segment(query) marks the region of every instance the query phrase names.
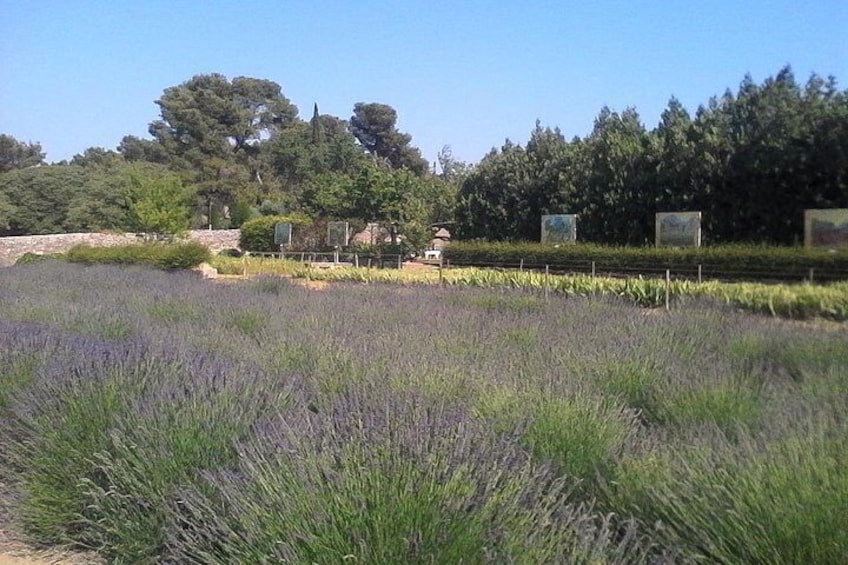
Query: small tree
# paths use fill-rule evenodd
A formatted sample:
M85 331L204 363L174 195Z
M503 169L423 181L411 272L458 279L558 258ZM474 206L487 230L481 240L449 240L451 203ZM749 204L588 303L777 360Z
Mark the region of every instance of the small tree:
M191 192L184 187L180 179L172 175L153 176L147 177L140 174L132 174L132 180L133 190L131 198L133 211L137 230L157 234L168 234L179 235L189 229L191 218Z

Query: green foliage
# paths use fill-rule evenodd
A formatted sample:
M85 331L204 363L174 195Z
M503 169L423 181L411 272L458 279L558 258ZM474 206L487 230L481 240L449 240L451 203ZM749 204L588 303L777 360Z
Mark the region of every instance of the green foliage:
M266 143L263 149L265 159L280 185L288 208L295 206L308 211L317 205L315 201L323 201L320 189L327 183L327 179L334 177L353 178L367 162L367 158L344 122L332 116L315 116L310 123L299 121L286 128ZM342 214L340 208L332 207L325 212L333 217ZM319 126L320 135L316 141L315 125Z
M840 459L846 447L844 439L820 437L813 432L792 437L761 449L751 444L744 444L736 449L678 448L666 454L653 454L622 462L610 496L618 508L630 508L646 522L661 522L664 541L684 548L683 558L706 557L710 562L731 563L842 563L846 555L848 523L842 510L848 502L848 474Z
M789 66L758 85L747 75L735 95L728 90L724 96L712 98L692 116L672 97L658 127L648 132L632 107L620 113L602 107L589 136L568 141L556 130L542 129L538 124L524 147L507 142L500 150L492 150L464 180L458 195L456 235L462 238L538 241L542 213L578 213L578 238L597 243L638 245L653 241L655 213L690 210L703 212L703 240L712 243L752 242L788 245L798 242L803 234L802 211L806 208L843 208L848 206L848 186L843 172L848 164L848 92L838 90L834 78L824 80L814 74L804 86L798 84Z
M24 169L37 166L43 164L45 155L39 143L27 143L20 141L9 135L4 134L0 134L0 174L16 169Z
M83 189L69 202L65 229L70 232L91 232L111 230L120 231L134 231L137 227L131 206L132 184L127 171L122 168L115 167L106 169L98 168L85 170L86 181Z
M418 284L520 289L541 291L546 288L551 292L571 296L612 296L624 298L646 307L661 307L665 304L666 282L660 279L591 277L582 275L566 276L552 275L548 277L540 272L511 270L505 271L471 268L452 268L441 273L434 271L383 270L360 268L343 268L328 270L311 269L304 264L290 261L250 259L246 261L217 258L214 263L221 273L238 274L245 272L251 274L274 273L315 280L336 281L373 282L413 285ZM806 284L769 284L672 281L668 291L671 302L706 297L750 311L773 316L800 319L819 317L841 321L848 320L848 282L821 286Z
M115 154L101 161L90 155L85 165L51 165L12 171L0 176L0 229L8 229L14 233L26 234L87 232L109 230L131 231L145 228L133 211L134 205L147 217L152 217L158 206L163 208L172 207L176 211L184 209L186 195L175 194L172 200L164 183L177 181L162 165L147 163L126 163ZM158 197L158 204L153 205Z
M170 234L179 235L190 228L190 210L189 205L190 193L182 184L179 178L172 176L147 177L139 175L133 175L132 209L138 224L138 231L159 234Z
M411 562L416 563L436 562L449 563L467 560L478 562L482 559L484 522L479 515L469 515L462 512L462 502L469 503L469 495L474 492L473 480L461 473L441 481L434 473L418 468L410 462L392 462L390 455L363 451L361 446L352 446L345 454L344 476L335 484L320 485L318 492L310 483L313 477L296 476L281 462L262 462L255 493L246 493L248 499L240 522L250 529L251 545L232 537L223 541L222 553L230 559L242 562L257 560L274 552L274 545L291 530L307 533L299 552L310 562L330 562L355 557L364 562L381 563ZM288 507L301 510L275 516L262 510L259 501L269 495ZM361 512L358 507L362 503L368 504L368 512ZM415 540L403 540L411 532L415 532ZM414 554L420 558L409 561ZM321 462L322 468L330 462Z
M47 166L13 170L0 175L0 193L8 203L14 203L14 215L8 215L6 223L14 234L36 234L59 233L76 227L68 219L68 212L71 203L83 193L86 182L86 172L79 166Z
M89 147L81 154L77 154L71 159L70 164L85 167L112 167L119 166L125 162L122 157L118 152L99 147Z
M848 548L848 471L843 463L848 441L845 328L834 324L782 322L703 303L651 314L618 300L583 299L503 289L408 289L371 284L330 286L318 292L280 277L260 277L235 285L199 285L192 275L108 266L85 267L54 261L0 271L0 472L9 491L8 508L33 543L73 542L115 563L564 563L616 565L658 563L844 563ZM534 283L540 278L496 279L505 273L460 272L463 281ZM417 282L408 270L362 280ZM292 261L263 261L308 277L312 271ZM369 271L338 269L347 277ZM220 259L240 266L253 260Z
M35 253L28 252L17 258L15 262L16 265L21 265L33 263L52 259L63 258L62 254L49 254Z
M12 444L12 457L27 457L26 483L27 499L19 517L34 541L46 544L73 543L97 549L119 562L143 562L152 560L164 546L165 507L177 486L195 479L195 474L207 468L231 464L235 456L232 439L245 431L245 422L256 417L255 412L236 406L248 399L204 388L190 391L183 388L187 376L179 364L159 363L108 367L109 378L91 381L69 374L65 381L41 383L51 388L50 409L29 423L36 437L30 445ZM141 414L133 404L148 387L152 387L154 397L145 399L149 412ZM167 386L174 388L166 403L156 396ZM238 411L244 418L220 420L224 412Z
M349 121L314 111L310 121L301 120L278 84L263 79L202 74L164 90L157 102L161 116L150 124L151 141L126 135L116 151L92 146L66 163L44 167L41 146L0 135L0 231L16 235L105 230L179 230L188 221L196 226L239 227L264 201L279 203L286 212L301 212L313 218L348 219L394 225L417 249L427 245L429 224L454 221L453 238L538 241L541 214L579 213L578 237L585 242L640 246L653 240L655 212L700 210L705 243L760 243L797 244L803 232L802 211L807 208L848 208L848 192L844 172L848 165L848 92L838 90L835 80L814 76L800 85L788 66L758 85L746 75L736 91L712 98L690 114L675 97L670 99L657 127L647 131L635 109L601 109L588 136L567 140L559 129L536 125L524 146L508 141L472 168L456 161L446 145L437 157L442 172L432 173L408 134L398 131L396 109L381 103L356 103ZM136 198L125 166L143 163L177 174L188 194Z
M757 392L747 387L731 383L716 385L712 387L700 387L695 390L683 390L662 395L656 417L665 424L675 427L681 427L708 423L714 425L729 437L734 439L741 432L752 427L758 423L761 409Z
M116 419L126 408L122 401L118 385L114 383L104 386L77 384L76 386L65 384L70 390L57 390L56 411L35 423L39 433L36 444L25 448L31 452L27 457L27 501L21 516L24 526L34 539L43 544L61 544L71 542L74 537L74 525L85 512L89 499L86 495L86 488L78 478L94 475L93 454L100 452L108 445L108 431ZM12 445L16 449L24 447Z
M262 252L279 252L279 245L274 243L274 228L279 223L292 223L292 247L296 248L301 244L303 235L301 232L312 225L312 220L301 214L292 214L290 215L266 216L254 218L247 221L242 225L240 232L239 247L245 251Z
M282 95L281 87L272 81L247 77L237 77L230 81L222 75L213 73L206 75L197 75L180 85L166 89L161 98L155 102L161 108L162 120L153 123L150 129L156 139L173 150L187 152L196 149L211 156L221 156L233 152L248 152L254 142L292 121L297 114L297 108ZM180 142L185 146L178 150Z
M83 244L75 246L68 251L64 256L68 261L89 264L146 264L169 270L193 268L210 259L209 249L198 243L189 243L152 243L105 247L94 247Z
M159 322L168 324L172 324L196 322L202 318L201 312L197 305L189 304L176 300L161 300L150 306L148 312L153 319Z
M790 379L794 382L815 385L809 382L811 375L832 371L837 372L843 366L848 366L848 348L838 347L834 348L834 344L827 342L821 342L810 339L800 339L777 341L759 336L753 336L747 339L733 342L728 349L727 353L738 361L740 377L765 386L765 373L778 377Z
M92 231L109 230L134 231L142 228L139 224L139 219L133 208L141 196L139 184L148 181L153 182L170 176L167 170L160 165L149 163L127 163L116 153L93 152L90 148L83 159L73 159L84 163L83 169L86 180L84 189L70 202L68 210L68 223L77 226L73 231ZM174 201L174 207L180 208L180 201Z
M42 361L36 352L26 352L22 354L17 352L6 352L0 359L0 367L2 367L2 374L0 374L0 417L3 417L3 410L10 406L12 394L30 384Z
M242 77L230 80L219 74L198 75L182 84L166 89L157 102L162 115L149 126L153 141L125 136L117 152L93 146L62 165L33 167L43 156L37 144L28 147L5 135L0 142L0 152L8 152L8 166L0 165L0 231L22 234L109 230L178 233L193 226L237 227L252 216L262 202L280 203L276 214L291 211L318 217L390 222L403 227L404 235L418 247L425 247L429 222L450 219L453 193L444 179L422 179L428 165L409 143L410 137L395 130L396 112L384 104L356 131L373 133L384 158L378 165L367 156L345 120L315 112L310 123L297 119L297 110L273 81ZM385 167L385 176L372 172Z
M428 164L422 157L419 150L410 145L411 136L397 130L396 126L397 118L397 112L389 105L377 103L366 103L360 102L355 104L350 122L351 132L368 152L387 161L393 169L406 169L420 176L427 172Z
M455 236L462 239L479 238L489 238L495 240L508 239L533 230L522 216L524 197L528 190L526 183L527 156L524 149L508 142L500 152L494 150L484 157L480 164L464 181L459 189L456 216L458 224Z
M413 248L420 248L426 245L431 235L427 224L428 212L426 200L427 183L408 171L387 171L373 165L364 169L354 181L351 189L350 202L352 215L366 222L375 221L389 227L390 233L402 235ZM392 244L398 243L393 239Z
M167 244L159 246L153 257L154 264L159 267L166 269L187 269L195 267L210 259L210 252L204 245L197 243L177 243L175 244Z
M563 474L592 484L597 473L603 472L620 452L631 433L633 425L633 415L614 403L583 395L567 398L551 395L530 395L502 398L482 398L480 412L494 421L496 427L506 429L517 424L522 431L522 443L536 456L542 460L553 462Z
M267 164L261 158L261 148L263 140L273 137L296 120L297 109L282 93L281 87L273 81L248 77L237 77L230 80L218 73L197 75L179 85L167 88L156 103L161 108L161 119L150 124L150 133L163 149L171 168L180 171L199 196L197 204L202 215L211 208L231 206L238 200L259 203L263 193L273 189L275 182L265 183L263 177L269 177ZM136 142L131 145L147 157L150 148Z
M225 326L232 328L249 337L257 338L261 332L265 329L265 320L260 314L250 311L235 311L227 313L227 318L225 321Z
M4 194L0 193L0 232L7 230L11 227L13 219L17 213L16 207L10 203L8 199Z
M164 146L155 141L143 139L131 135L125 135L116 149L128 163L141 162L161 164L167 164L169 160L169 156Z
M256 210L249 202L239 199L235 203L230 211L230 226L233 228L238 228L246 221L258 215Z
M724 278L762 278L800 280L807 278L811 268L822 276L844 276L848 271L848 253L814 249L790 247L726 245L692 248L670 248L605 246L587 243L553 246L536 243L474 242L451 242L442 255L453 265L511 266L516 268L523 262L525 267L539 268L549 264L553 268L586 271L594 261L597 272L623 272L644 270L662 273L665 269L678 270L690 276L697 273L697 266L702 265L705 278L716 276Z
M303 204L317 215L356 220L363 224L374 222L384 225L389 232L401 235L410 249L421 249L426 247L432 237L431 223L448 218L455 189L447 180L433 178L421 178L407 170L392 170L374 163L361 166L356 176L330 174L317 176L307 186L303 194Z
M661 396L659 392L659 380L655 369L637 361L630 361L622 363L607 363L603 365L597 376L596 384L601 391L615 398L624 405L637 411L643 421L650 422L658 422L662 420Z
M87 502L84 519L92 545L106 547L105 552L121 559L139 562L150 559L159 552L166 541L163 534L167 519L166 506L173 495L173 489L194 479L196 473L208 468L232 464L236 456L231 439L245 432L245 420L256 416L248 410L242 418L222 420L222 410L233 410L242 400L223 394L216 395L203 391L179 399L170 406L158 406L158 418L133 422L133 416L122 420L122 429L112 431L108 445L93 457L94 472L80 480ZM142 432L131 425L144 426ZM210 426L209 421L217 421L216 426Z
M592 481L596 473L600 473L618 455L629 435L632 425L632 417L611 403L583 398L566 399L547 399L539 402L533 410L533 420L523 439L532 451L543 458L552 460L568 475Z

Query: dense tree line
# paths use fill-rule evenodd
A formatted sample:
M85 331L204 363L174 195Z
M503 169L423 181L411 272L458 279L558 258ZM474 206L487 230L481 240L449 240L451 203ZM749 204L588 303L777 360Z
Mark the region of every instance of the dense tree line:
M374 221L385 223L420 244L429 239L431 223L450 219L463 165L450 160L451 173L436 175L411 142L411 136L397 129L397 111L382 103L356 103L349 121L320 113L316 103L309 121L298 118L298 109L285 97L280 86L272 81L245 77L230 79L218 74L197 75L182 84L166 89L156 102L161 115L149 125L150 140L126 135L115 150L92 147L67 162L45 165L40 145L21 142L5 135L0 138L0 233L21 234L113 229L166 231L197 227L236 227L253 215L300 212L315 217L352 220L354 225Z
M694 118L672 97L656 128L648 132L632 108L619 113L603 107L589 136L567 140L558 129L536 127L525 147L507 142L500 150L493 149L467 178L460 189L457 216L460 237L538 241L542 213L579 213L579 239L603 243L640 244L653 241L655 212L693 210L703 211L704 239L710 242L763 242L793 244L803 233L803 209L810 208L848 207L848 91L839 91L833 78L826 80L813 76L802 88L788 66L759 86L746 76L735 95L729 91L697 109Z
M634 108L618 112L603 107L587 137L568 139L558 130L536 125L524 147L508 141L472 167L454 159L447 145L438 156L438 175L411 143L411 136L397 129L397 111L383 103L356 103L348 120L320 113L317 103L306 121L274 81L245 77L230 79L218 74L198 75L177 86L166 88L156 103L160 116L149 124L150 140L126 135L115 150L93 147L65 162L46 165L40 145L0 134L0 235L99 230L171 231L191 227L237 227L250 216L301 213L314 218L351 220L355 227L377 220L420 244L429 238L431 224L455 221L455 234L463 238L538 240L542 213L579 213L579 238L595 242L640 244L652 241L654 214L659 211L702 210L705 241L794 243L801 233L803 208L848 207L848 91L838 91L835 80L814 76L801 87L788 67L758 86L747 76L735 94L729 91L698 108L693 116L673 97L653 130L647 130Z

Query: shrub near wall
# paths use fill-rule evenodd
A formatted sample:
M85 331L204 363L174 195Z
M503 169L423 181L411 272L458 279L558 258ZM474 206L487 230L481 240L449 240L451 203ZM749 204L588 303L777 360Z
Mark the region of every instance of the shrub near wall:
M300 214L290 214L292 215L268 216L259 217L249 220L242 224L239 242L239 247L245 251L274 253L279 251L279 246L274 241L274 234L275 226L279 223L292 223L292 239L293 246L298 246L298 231L311 226L313 222L310 218Z
M190 242L188 243L153 243L106 247L92 247L88 245L78 245L70 249L64 256L68 261L89 264L105 263L118 264L147 264L166 269L191 269L210 259L210 253L208 248L198 243Z

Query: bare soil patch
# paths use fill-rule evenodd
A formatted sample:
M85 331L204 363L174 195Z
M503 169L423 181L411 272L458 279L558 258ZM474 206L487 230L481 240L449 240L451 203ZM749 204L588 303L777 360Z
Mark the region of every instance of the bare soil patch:
M64 547L37 548L30 544L26 540L14 526L14 513L12 509L10 494L10 486L0 481L0 565L104 565L106 561L94 553L81 551Z
M61 548L39 549L34 548L21 540L14 534L6 530L0 530L0 565L93 565L106 563L103 559L91 552L83 552Z
M327 288L331 283L324 281L319 280L299 279L292 279L292 283L302 286L311 290L323 290Z

